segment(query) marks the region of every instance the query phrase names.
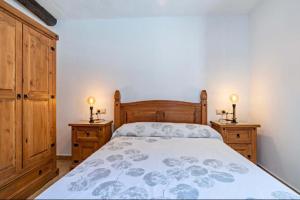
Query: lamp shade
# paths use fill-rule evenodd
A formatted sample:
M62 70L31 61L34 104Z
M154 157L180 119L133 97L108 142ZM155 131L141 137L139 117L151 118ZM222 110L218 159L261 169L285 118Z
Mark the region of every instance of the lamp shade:
M96 100L94 97L91 96L87 98L87 103L91 106L93 106L95 104Z
M229 98L232 104L236 104L239 100L239 96L236 94L231 94Z

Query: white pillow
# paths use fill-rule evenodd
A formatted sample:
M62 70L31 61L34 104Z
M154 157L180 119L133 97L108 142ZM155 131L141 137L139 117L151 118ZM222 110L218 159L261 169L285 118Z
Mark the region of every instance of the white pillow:
M167 137L188 138L215 138L221 140L223 139L220 134L209 126L205 125L196 124L178 123L151 122L137 122L135 123L131 123L125 124L120 127L114 132L113 137L120 136L144 137Z

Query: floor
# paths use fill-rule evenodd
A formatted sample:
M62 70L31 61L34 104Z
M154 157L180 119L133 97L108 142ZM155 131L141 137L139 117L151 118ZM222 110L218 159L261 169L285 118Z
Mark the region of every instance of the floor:
M57 160L57 166L59 169L59 175L50 181L40 189L39 190L29 197L27 198L29 199L33 199L43 192L44 191L49 187L63 176L68 172L69 172L69 171L71 164L71 160Z

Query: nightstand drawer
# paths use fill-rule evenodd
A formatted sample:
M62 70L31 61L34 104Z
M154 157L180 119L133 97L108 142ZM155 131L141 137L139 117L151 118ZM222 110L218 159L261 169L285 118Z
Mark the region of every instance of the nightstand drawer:
M101 136L101 131L97 129L82 129L78 128L80 129L76 129L76 141L98 141Z
M251 146L253 145L250 144L230 144L230 145L234 150L238 152L246 158L251 160L252 158L253 160L252 155L252 150Z
M251 130L247 129L243 130L244 129L226 129L227 135L227 143L251 143L252 138L251 137Z

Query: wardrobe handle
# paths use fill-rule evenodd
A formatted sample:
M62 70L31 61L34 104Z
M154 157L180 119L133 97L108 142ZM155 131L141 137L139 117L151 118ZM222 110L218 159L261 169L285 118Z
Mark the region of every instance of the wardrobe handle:
M21 94L17 94L17 99L21 99L22 97L22 95Z
M26 94L24 94L24 99L28 99L28 95Z
M51 99L55 99L55 95L51 95Z
M39 170L39 175L42 175L42 170Z
M55 145L55 143L53 143L52 142L51 147L54 147Z

